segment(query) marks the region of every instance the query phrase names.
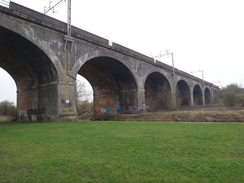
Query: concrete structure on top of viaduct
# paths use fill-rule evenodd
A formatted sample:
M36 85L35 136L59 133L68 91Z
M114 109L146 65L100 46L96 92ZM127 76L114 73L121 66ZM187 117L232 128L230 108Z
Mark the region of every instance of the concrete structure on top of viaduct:
M17 105L20 120L62 120L73 119L77 116L76 107L76 78L78 74L86 78L92 86L94 94L94 115L113 115L127 113L143 113L149 110L161 110L169 108L177 108L182 106L205 105L213 103L216 97L218 87L210 83L179 70L167 65L139 53L75 27L72 27L72 40L64 36L67 34L66 28L67 24L12 2L8 8L0 6L0 66L10 74L16 83L17 89Z

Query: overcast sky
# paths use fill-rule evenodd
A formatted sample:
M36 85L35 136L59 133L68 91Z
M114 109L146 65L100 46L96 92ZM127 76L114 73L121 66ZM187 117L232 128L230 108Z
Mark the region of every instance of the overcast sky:
M181 70L189 72L203 70L205 80L222 87L232 83L236 83L244 87L244 28L243 24L244 20L243 0L142 0L72 0L72 25L75 26L144 54L150 56L151 54L155 56L167 49L174 54L175 67ZM0 85L5 87L0 92L0 101L7 98L15 103L16 90L14 81L9 81L6 74L0 70ZM43 13L44 7L49 5L49 0L34 1L26 0L12 0L15 2L35 10ZM63 3L55 9L56 13L49 12L48 15L59 19L66 22L66 12L67 4ZM171 65L171 58L165 57L158 59L167 64ZM193 74L201 79L203 73L197 72Z

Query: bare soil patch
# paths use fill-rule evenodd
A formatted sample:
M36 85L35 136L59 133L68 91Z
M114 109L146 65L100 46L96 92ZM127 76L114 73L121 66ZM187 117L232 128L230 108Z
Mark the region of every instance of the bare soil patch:
M0 115L0 119L11 119L11 116L4 115Z

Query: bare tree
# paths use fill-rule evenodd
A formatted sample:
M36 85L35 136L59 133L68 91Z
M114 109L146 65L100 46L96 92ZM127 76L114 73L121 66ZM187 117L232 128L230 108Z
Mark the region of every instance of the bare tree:
M86 89L86 84L85 82L77 81L76 84L76 100L79 101L83 101L87 100L88 95Z
M91 96L91 92L90 94L87 90L86 83L83 81L79 81L79 79L76 83L76 105L77 111L79 115L84 111L82 110L90 110L92 103L90 100Z

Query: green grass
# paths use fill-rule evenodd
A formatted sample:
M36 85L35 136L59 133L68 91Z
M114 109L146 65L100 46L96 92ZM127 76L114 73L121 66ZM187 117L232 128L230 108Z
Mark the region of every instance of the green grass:
M215 183L227 183L244 182L244 124L238 123L172 123L150 122L100 122L43 123L17 124L7 123L0 125L0 183L44 182L46 183L67 182L102 182L106 183L125 182L137 183L150 182L164 182L169 183L173 182L202 183L206 182Z
M7 118L0 118L0 123L10 122L11 120Z

